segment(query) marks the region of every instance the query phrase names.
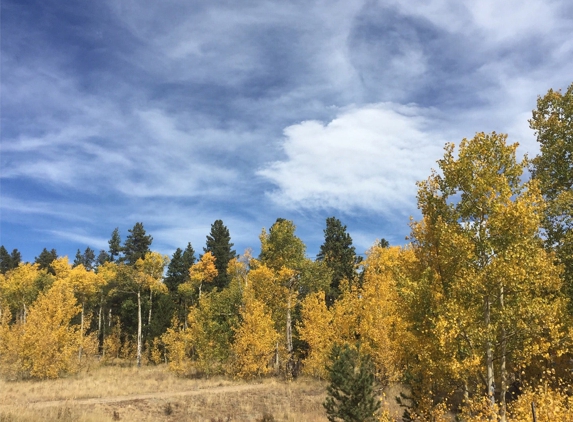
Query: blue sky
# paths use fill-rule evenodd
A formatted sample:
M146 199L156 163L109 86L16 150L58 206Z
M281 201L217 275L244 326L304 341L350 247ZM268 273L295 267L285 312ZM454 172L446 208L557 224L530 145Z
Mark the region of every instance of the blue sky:
M360 254L382 236L394 244L405 244L409 215L418 218L415 181L427 178L443 153L443 144L471 137L478 131L508 133L510 141L520 142L520 154L536 155L538 148L527 121L536 102L549 88L564 89L573 81L573 3L568 0L398 1L133 1L115 0L39 1L3 0L1 4L1 243L9 249L19 248L25 260L33 260L44 247L72 257L78 248L106 249L111 232L118 226L123 239L138 220L154 238L153 249L168 254L190 242L201 252L212 223L219 218L227 225L238 253L251 246L257 253L259 232L280 217L293 220L312 257L322 243L325 218L334 215L346 225Z

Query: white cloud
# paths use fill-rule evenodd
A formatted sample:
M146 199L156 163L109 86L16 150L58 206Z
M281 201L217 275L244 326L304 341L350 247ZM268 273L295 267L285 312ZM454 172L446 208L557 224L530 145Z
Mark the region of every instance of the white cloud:
M287 159L273 162L257 173L271 181L279 188L269 194L281 206L292 208L338 209L348 212L358 209L387 212L398 209L414 207L415 182L427 176L436 159L439 158L443 140L429 134L429 116L433 111L421 109L413 105L405 106L389 103L381 103L358 108L350 108L342 111L337 118L326 124L316 121L307 121L286 128L283 148Z

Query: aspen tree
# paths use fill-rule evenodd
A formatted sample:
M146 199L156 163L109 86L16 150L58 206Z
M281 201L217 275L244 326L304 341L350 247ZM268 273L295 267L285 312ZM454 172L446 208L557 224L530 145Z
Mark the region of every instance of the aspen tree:
M74 296L71 286L63 282L58 281L45 293L41 293L31 307L22 335L22 344L21 359L22 369L31 376L37 378L56 378L65 373L74 371L77 367L74 357L79 347L78 341L81 327L71 324L72 318L79 314L80 309Z
M268 374L271 370L270 363L279 335L274 328L270 313L262 302L258 300L248 291L245 295L245 303L240 313L241 323L235 331L235 338L232 346L232 350L234 355L233 368L233 372L237 377L244 378L256 377Z
M404 294L412 300L408 306L412 327L418 339L415 359L411 361L411 376L426 384L416 386L421 396L431 391L435 399L450 395L456 390L465 390L466 396L479 396L481 385L492 410L496 405L496 391L500 391L499 418L506 421L506 397L509 373L535 357L553 352L552 345L558 345L564 328L562 318L565 301L560 294L561 283L558 269L543 248L539 233L544 204L535 182L521 183L520 178L527 162L517 162L515 150L518 144L507 145L505 135L479 133L472 140L462 140L456 159L453 144L446 145L444 158L438 161L442 175L435 172L425 181L419 183L418 204L423 216L421 221L412 223L412 246L420 267L412 283L404 285Z
M249 276L257 299L261 300L270 307L277 332L285 332L284 351L286 358L286 371L289 376L294 375L296 363L293 328L296 322L293 317L293 313L299 303L306 295L321 290L326 290L330 282L331 274L324 263L311 261L305 257L306 248L302 240L294 234L296 228L292 221L279 218L271 227L268 234L264 228L259 237L261 241L261 251L259 260L252 263L253 269ZM278 370L279 364L279 358L283 349L277 344L275 361Z
M70 265L67 257L63 257L55 260L52 264L55 273L56 281L68 284L72 289L81 307L80 318L80 345L78 353L78 359L81 360L82 356L82 342L86 331L85 318L86 306L87 302L95 298L105 284L105 280L101 274L86 270L82 263L73 267Z
M9 304L16 314L18 320L25 323L30 305L44 288L49 287L53 281L53 276L47 273L47 270L40 270L38 264L25 263L10 271L0 280L0 293L3 299Z
M125 292L135 294L137 298L138 325L137 326L137 347L136 351L137 367L141 366L142 347L143 343L142 332L142 294L147 291L152 291L166 293L167 288L162 281L163 273L164 269L168 262L169 258L156 252L148 252L143 259L139 257L132 267L123 265L118 267L118 276L120 279L121 287Z
M384 384L398 379L402 360L401 345L406 340L408 327L401 315L403 304L400 298L397 283L402 262L413 259L412 252L398 247L390 248L375 246L370 249L364 262L364 272L362 287L350 286L346 283L342 283L342 296L328 309L323 292L308 296L302 303L302 322L299 327L300 338L309 344L309 353L304 362L304 369L307 373L321 377L326 377L325 367L328 362L328 356L334 345L349 345L360 344L361 353L370 355L375 366L378 379Z
M564 282L564 290L570 298L570 311L573 315L573 83L565 92L550 90L545 95L538 98L537 107L533 112L532 118L529 122L531 127L535 132L541 153L532 160L532 176L539 182L540 190L547 204L544 214L543 225L545 232L545 243L548 248L555 251L557 260L565 267L562 275Z

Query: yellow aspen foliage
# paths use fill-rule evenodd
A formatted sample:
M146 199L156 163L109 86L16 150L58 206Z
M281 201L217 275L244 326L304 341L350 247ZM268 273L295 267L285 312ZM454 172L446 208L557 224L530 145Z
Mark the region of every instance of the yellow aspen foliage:
M456 158L453 144L446 145L444 158L438 161L442 174L435 172L425 181L419 183L418 205L424 217L421 221L412 223L412 245L419 267L412 272L411 282L405 281L401 287L407 306L403 307L416 341L412 345L415 352L408 361L408 372L412 393L418 401L429 395L438 403L457 393L479 400L485 390L491 413L497 413L501 421L507 420L506 394L511 377L520 367L540 358L559 355L565 352L565 299L561 293L560 268L554 265L554 258L543 249L540 228L545 204L535 181L522 183L520 179L527 162L515 159L517 144L507 145L505 135L479 133L471 140L463 139Z
M101 291L106 282L103 274L89 271L81 264L74 267L70 265L67 256L54 260L52 266L55 272L56 282L68 284L73 290L76 297L81 307L80 332L80 342L79 359L81 360L84 347L83 343L84 339L89 340L91 336L86 336L86 327L90 325L85 323L86 304L96 298L97 294ZM93 338L84 346L93 348Z
M21 353L22 347L22 335L24 331L23 323L20 322L10 325L12 317L9 307L5 306L0 319L0 375L11 380L22 377Z
M167 287L162 281L164 270L169 261L168 257L156 252L148 252L143 259L139 258L135 263L133 269L128 270L128 284L132 292L136 294L138 307L138 322L136 346L136 351L137 367L141 366L143 341L142 330L142 309L141 296L144 291L148 291L160 293L167 293ZM130 349L124 346L125 350Z
M228 365L231 354L231 345L235 329L239 322L239 311L242 301L245 280L244 275L230 277L228 286L220 290L214 290L201 296L197 304L191 307L187 319L186 333L191 340L192 348L192 359L197 370L208 374L228 372ZM234 266L233 261L229 265Z
M21 364L23 369L32 377L43 379L48 378L56 378L66 373L75 371L77 367L76 354L78 350L79 326L71 324L71 319L80 313L80 308L77 304L71 288L64 283L56 283L48 292L40 294L38 298L31 307L22 338Z
M105 283L110 283L116 279L118 274L118 268L116 263L112 262L105 262L103 265L99 266L97 271L100 276L105 280Z
M190 373L192 366L192 362L190 356L192 346L190 334L188 331L184 330L177 318L174 318L171 326L161 337L161 341L164 346L169 370L181 376L187 375Z
M264 303L271 311L276 330L284 330L284 321L286 320L288 288L282 282L283 280L279 274L274 270L256 260L253 260L253 267L249 273L248 277L249 283L249 287L256 299Z
M230 351L230 327L220 324L218 320L222 319L219 314L219 309L214 298L214 292L203 295L199 302L198 306L192 307L188 315L188 327L186 332L191 340L193 358L198 371L208 374L220 373L225 372L225 365L228 359Z
M200 261L193 265L189 270L190 282L192 286L199 290L199 296L201 296L201 291L203 283L211 283L215 278L218 274L215 264L216 257L209 251L201 257Z
M52 262L51 266L54 271L56 279L61 280L66 279L69 275L72 270L72 266L69 262L68 256L63 256L65 257L60 257L56 259Z
M239 258L234 258L229 261L227 269L227 273L230 279L236 281L240 285L242 290L248 284L248 280L249 266L252 259L251 252L248 248Z
M279 335L274 328L270 313L262 302L254 298L253 295L247 292L244 306L240 313L241 323L235 332L235 340L232 346L233 355L234 355L232 371L234 375L240 378L246 378L259 377L267 374L272 370L271 363Z
M358 292L357 302L359 317L357 323L357 331L361 340L361 352L370 356L376 368L378 378L385 382L396 381L400 375L401 358L400 347L406 340L408 326L402 316L403 303L399 295L397 283L401 266L404 260L412 259L412 251L398 247L386 248L374 245L369 251L365 261L362 287Z
M324 292L308 296L302 303L302 322L298 327L300 338L309 344L309 352L304 362L304 372L322 378L326 376L325 366L330 352L334 344L347 344L352 347L360 346L360 353L371 356L376 369L378 379L385 383L396 380L400 376L401 360L401 345L407 337L407 325L400 315L402 304L399 294L396 280L404 261L413 259L411 251L398 248L385 248L377 246L371 248L365 261L362 288L351 287L343 280L341 287L342 294L329 310L326 304Z
M161 349L163 348L164 350L164 345L161 340L161 339L157 337L155 338L154 338L150 348L150 361L157 365L163 362L164 360L164 354Z
M16 314L16 319L23 322L26 321L29 306L36 298L41 290L52 284L52 276L48 274L46 270L39 270L38 265L34 264L25 263L10 271L0 280L0 295L3 299L10 306L12 311Z
M323 379L327 378L326 366L329 362L328 357L334 343L336 336L332 324L333 317L331 312L327 307L324 292L317 292L306 297L302 303L302 320L298 327L300 339L306 342L309 346L309 351L307 356L304 361L303 371L307 374L313 376Z
M534 405L538 422L570 422L573 414L573 398L570 390L572 386L564 384L556 387L547 385L542 383L536 387L527 387L515 401L509 404L509 412L510 416L509 421L519 422L532 420L532 402Z
M110 334L106 336L103 342L103 360L106 362L111 362L114 360L119 358L121 347L121 325L119 319L119 317L115 317L113 321L112 329Z

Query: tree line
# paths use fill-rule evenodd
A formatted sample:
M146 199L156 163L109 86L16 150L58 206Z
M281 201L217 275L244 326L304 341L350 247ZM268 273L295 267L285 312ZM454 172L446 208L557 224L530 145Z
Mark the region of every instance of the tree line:
M564 420L571 413L573 312L573 84L565 93L551 90L539 99L530 122L540 145L540 154L533 159L517 159L516 144L507 143L507 135L481 132L457 145L447 144L437 170L418 184L417 202L423 218L410 222L411 232L406 246L390 246L383 238L370 248L364 260L357 255L345 225L335 217L327 218L323 242L316 260L309 259L293 222L281 218L260 233L260 256L234 252L229 232L221 220L214 221L200 257L190 244L176 250L171 259L151 250L152 238L138 222L123 242L117 229L112 233L108 251L79 250L73 263L45 248L34 263L21 263L18 252L0 248L0 365L6 377L55 377L77 370L94 356L106 362L133 358L138 365L166 363L170 369L184 376L223 373L247 379L273 373L295 378L300 372L326 379L335 351L370 361L376 378L381 385L399 381L408 387L400 399L406 420L442 421L453 410L463 420L525 420L532 400L552 414L552 420Z

